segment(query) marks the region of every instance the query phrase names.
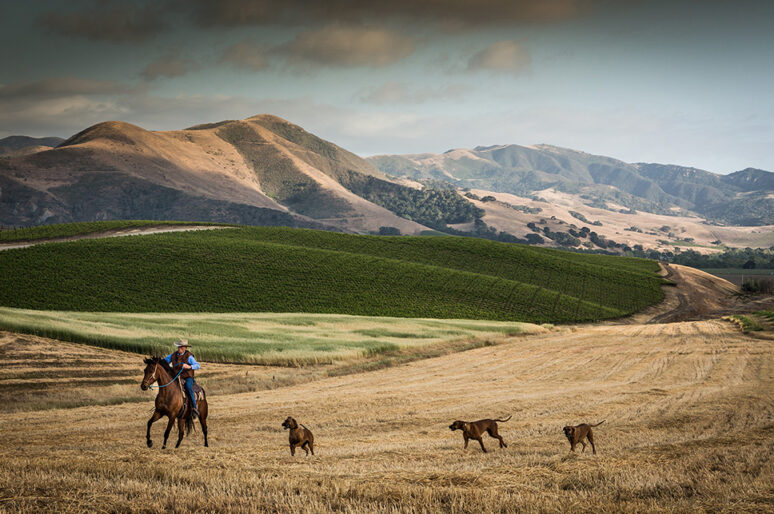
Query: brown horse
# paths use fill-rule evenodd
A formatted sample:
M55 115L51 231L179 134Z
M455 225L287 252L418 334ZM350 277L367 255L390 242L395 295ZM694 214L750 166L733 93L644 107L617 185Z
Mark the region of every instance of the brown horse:
M147 390L154 382L158 382L159 391L155 401L155 411L147 423L147 446L152 448L152 441L150 435L151 425L163 416L167 416L169 420L164 435L164 442L161 449L165 449L168 437L176 419L178 420L179 435L175 448L179 447L184 435L184 423L186 433L190 433L194 426L192 405L190 401L185 405L181 382L175 379L177 373L173 371L171 367L163 357L152 357L144 360L146 367L144 371L144 376L141 386L141 390ZM199 413L199 419L204 435L204 447L208 446L206 421L208 409L206 397L203 388L201 398L197 398L197 405Z

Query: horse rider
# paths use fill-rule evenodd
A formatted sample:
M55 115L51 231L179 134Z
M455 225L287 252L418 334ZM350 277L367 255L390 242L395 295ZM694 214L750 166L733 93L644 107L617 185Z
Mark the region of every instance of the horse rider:
M182 370L179 376L184 382L186 393L192 405L194 415L198 418L199 414L196 402L196 398L193 387L194 383L194 370L200 369L200 365L189 350L190 346L187 339L180 339L174 343L177 350L164 358L175 369L182 364Z

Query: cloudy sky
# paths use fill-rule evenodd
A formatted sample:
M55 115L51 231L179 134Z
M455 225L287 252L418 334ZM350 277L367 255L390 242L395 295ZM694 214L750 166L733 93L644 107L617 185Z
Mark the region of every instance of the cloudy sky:
M128 121L153 130L177 129L204 122L244 118L261 113L276 114L358 154L442 152L451 148L511 143L524 144L546 143L636 161L675 163L726 173L751 166L774 171L774 2L763 0L399 0L372 2L365 0L160 0L146 1L116 0L1 0L0 11L0 137L15 134L66 137L96 122L112 119Z

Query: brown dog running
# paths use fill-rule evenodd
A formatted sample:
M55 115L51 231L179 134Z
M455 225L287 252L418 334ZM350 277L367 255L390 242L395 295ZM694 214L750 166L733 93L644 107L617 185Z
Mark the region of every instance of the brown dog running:
M582 452L585 452L586 445L583 439L588 439L592 447L593 454L596 454L591 427L596 427L602 424L605 420L603 421L594 425L586 424L582 424L575 426L565 426L563 429L565 434L571 445L571 451L575 452L575 448L578 443L582 444Z
M507 447L502 438L498 433L498 429L497 422L507 422L513 417L509 415L507 419L485 419L472 422L468 422L457 420L452 423L449 427L451 431L462 430L464 441L464 449L467 449L468 445L469 439L477 440L480 444L483 452L487 453L482 440L482 436L486 431L491 437L499 440L500 448Z
M289 416L282 424L285 429L289 430L289 442L291 455L295 456L295 448L299 446L305 450L307 457L310 451L313 456L314 454L314 438L312 432L303 425L299 426L295 419Z

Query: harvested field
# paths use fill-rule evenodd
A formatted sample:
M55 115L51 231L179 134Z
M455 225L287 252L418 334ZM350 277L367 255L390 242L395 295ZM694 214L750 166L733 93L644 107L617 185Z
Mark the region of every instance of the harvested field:
M361 511L457 512L534 511L770 511L774 506L774 351L770 342L747 337L729 322L711 320L670 324L586 326L503 340L501 344L371 372L321 379L268 391L235 394L210 394L210 448L202 448L200 432L185 439L180 449L159 450L163 422L153 426L154 449L145 448L143 435L153 398L141 403L0 414L3 470L0 474L0 501L7 510L267 510L280 512ZM461 435L448 431L449 422L510 414L515 417L499 429L509 447L501 450L486 437L487 455L474 446L463 452ZM291 458L280 422L291 414L315 433L317 456ZM569 454L562 425L607 420L594 432L599 454ZM205 364L201 377L216 373L226 365ZM141 379L141 363L136 356L136 387ZM120 367L131 377L131 356ZM41 347L44 357L56 359L57 355ZM108 356L108 350L87 349Z

